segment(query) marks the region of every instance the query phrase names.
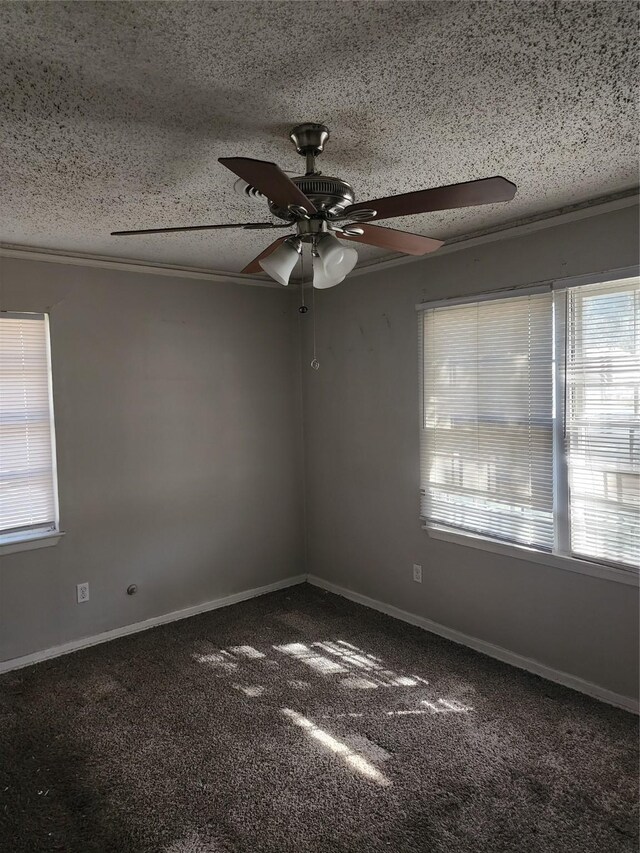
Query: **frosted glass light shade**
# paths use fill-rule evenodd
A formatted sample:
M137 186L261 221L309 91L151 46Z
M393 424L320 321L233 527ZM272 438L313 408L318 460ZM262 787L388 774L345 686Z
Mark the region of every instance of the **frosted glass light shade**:
M288 285L290 276L297 262L301 248L299 242L286 240L283 244L270 255L259 262L260 267L271 277L279 283L285 286Z
M344 276L338 275L328 275L325 268L318 258L314 258L313 265L313 287L319 289L326 289L334 286L340 283L344 278Z
M317 249L318 256L314 258L313 266L314 270L313 287L320 289L326 289L339 284L354 267L357 262L358 255L356 250L342 246L334 235L325 234L318 240Z
M325 233L319 237L316 244L316 248L319 258L326 270L333 271L335 265L342 261L344 253L344 248L337 238L333 234Z

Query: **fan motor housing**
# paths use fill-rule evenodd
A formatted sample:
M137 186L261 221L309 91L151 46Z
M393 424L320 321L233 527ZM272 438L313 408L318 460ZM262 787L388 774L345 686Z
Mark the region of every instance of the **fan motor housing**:
M318 211L334 215L341 212L345 208L354 203L355 197L353 189L347 182L335 177L331 177L320 174L311 174L298 177L293 177L292 180L314 205ZM277 217L290 221L293 217L289 211L280 207L273 202L269 202L270 211Z

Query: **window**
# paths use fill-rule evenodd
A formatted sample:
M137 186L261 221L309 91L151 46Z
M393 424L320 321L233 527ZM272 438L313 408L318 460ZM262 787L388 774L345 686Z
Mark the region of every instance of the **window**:
M630 281L583 287L569 291L567 310L566 425L570 503L571 545L574 553L588 557L638 565L640 561L640 286Z
M421 513L427 527L510 543L554 555L577 558L634 570L640 561L640 278L488 296L474 301L454 300L419 306L422 380Z
M6 313L0 314L0 545L9 545L17 541L45 536L58 529L57 492L48 321L47 315Z

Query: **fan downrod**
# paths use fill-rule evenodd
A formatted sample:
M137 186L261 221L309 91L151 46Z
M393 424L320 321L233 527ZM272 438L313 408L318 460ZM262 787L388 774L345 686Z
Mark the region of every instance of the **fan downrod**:
M329 130L325 125L317 123L303 123L291 129L289 135L299 154L306 157L306 174L311 175L320 174L316 167L315 158L323 152L324 146L328 140L330 135Z

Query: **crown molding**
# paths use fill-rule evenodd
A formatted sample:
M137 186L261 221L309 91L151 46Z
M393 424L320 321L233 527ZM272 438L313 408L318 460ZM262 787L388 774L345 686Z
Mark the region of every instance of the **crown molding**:
M233 283L277 289L282 289L281 285L269 279L252 275L237 273L209 270L203 268L150 263L133 259L111 257L70 252L12 244L0 243L0 258L7 258L33 260L40 262L118 270L123 271L213 281L224 283Z
M638 204L638 187L633 189L581 203L545 212L492 228L463 235L451 239L433 255L421 256L392 255L358 266L349 274L349 278L372 273L407 264L423 263L437 257L488 243L522 236L542 230L627 208ZM281 285L263 276L228 272L185 266L158 264L130 259L70 252L14 244L0 243L0 258L12 258L116 270L264 287L282 290ZM294 286L300 282L291 281Z

